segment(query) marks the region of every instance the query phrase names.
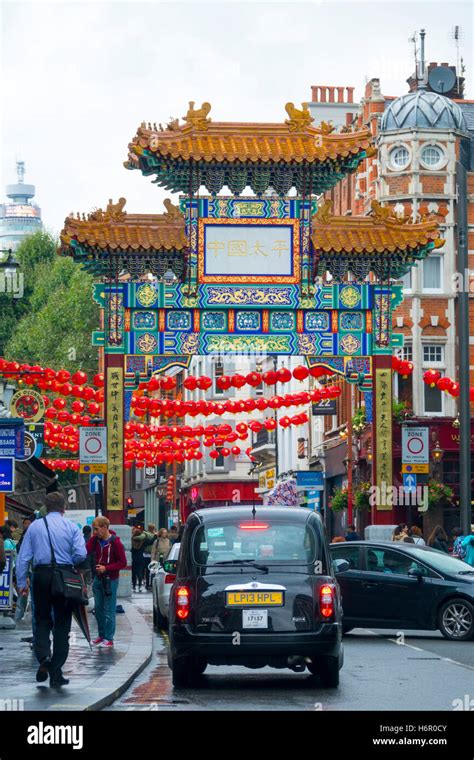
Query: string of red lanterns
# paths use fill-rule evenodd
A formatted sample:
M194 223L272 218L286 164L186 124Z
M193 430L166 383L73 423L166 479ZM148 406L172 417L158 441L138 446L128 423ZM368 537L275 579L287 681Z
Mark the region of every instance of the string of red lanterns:
M440 372L436 370L430 369L423 374L423 379L424 383L443 392L447 393L453 397L459 397L460 393L460 384L451 378L444 376L442 376ZM474 403L474 385L469 388L470 401Z

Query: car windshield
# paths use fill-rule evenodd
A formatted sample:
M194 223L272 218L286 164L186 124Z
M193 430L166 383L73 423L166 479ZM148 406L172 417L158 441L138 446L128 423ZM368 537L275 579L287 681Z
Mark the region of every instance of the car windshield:
M193 540L193 552L196 563L201 566L219 566L221 562L227 565L247 564L254 562L260 565L285 564L308 564L320 559L320 551L319 540L314 530L308 524L263 519L265 520L241 520L238 524L225 522L201 525L197 530Z
M434 569L444 573L463 573L468 574L474 570L474 568L465 562L457 558L451 556L443 552L434 550L432 551L428 551L421 549L414 548L409 551L418 560L429 563Z

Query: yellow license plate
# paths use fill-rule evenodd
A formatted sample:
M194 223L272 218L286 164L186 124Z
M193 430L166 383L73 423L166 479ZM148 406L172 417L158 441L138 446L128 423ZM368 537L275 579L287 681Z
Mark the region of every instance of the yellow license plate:
M264 606L283 606L284 604L283 592L267 591L257 591L255 592L227 592L227 598L226 605L232 607L245 607L249 606L253 607Z

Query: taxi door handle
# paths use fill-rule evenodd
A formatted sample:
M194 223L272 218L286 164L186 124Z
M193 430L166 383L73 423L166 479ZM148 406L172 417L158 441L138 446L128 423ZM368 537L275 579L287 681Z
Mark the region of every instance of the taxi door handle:
M371 582L367 581L363 583L363 588L376 588L380 586L380 583L379 583L375 581Z

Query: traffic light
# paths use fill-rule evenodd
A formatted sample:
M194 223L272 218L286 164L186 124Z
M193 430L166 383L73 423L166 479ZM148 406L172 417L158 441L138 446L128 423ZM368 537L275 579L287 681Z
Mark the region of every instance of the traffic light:
M127 509L132 509L134 505L134 501L133 497L130 496L126 498L126 503Z

